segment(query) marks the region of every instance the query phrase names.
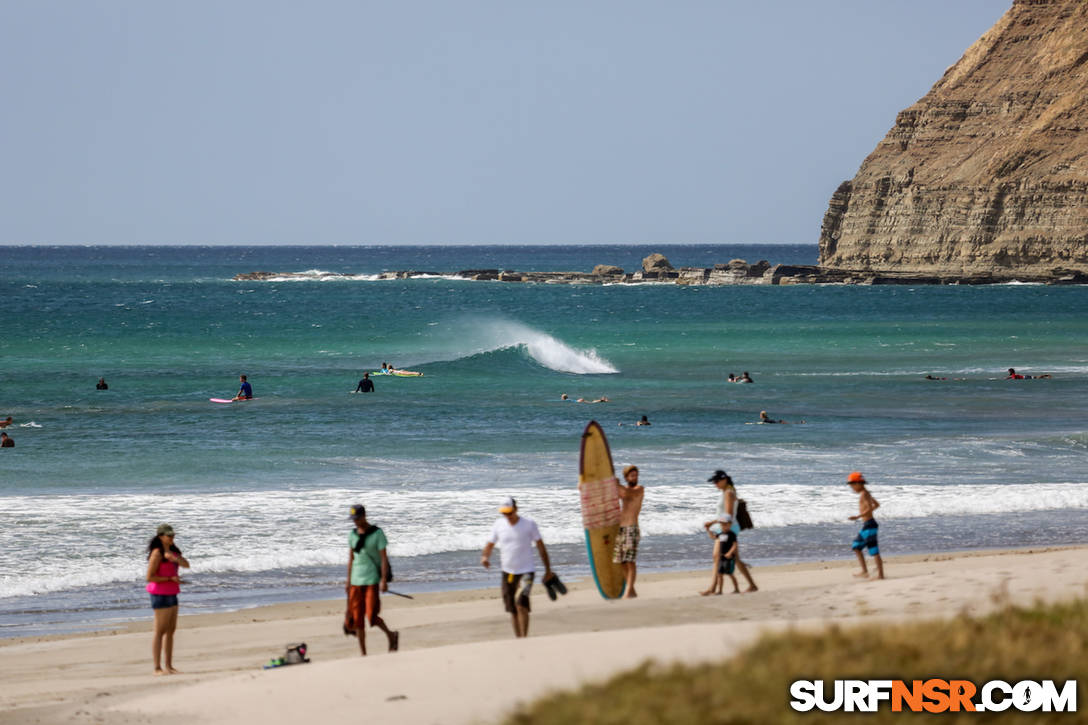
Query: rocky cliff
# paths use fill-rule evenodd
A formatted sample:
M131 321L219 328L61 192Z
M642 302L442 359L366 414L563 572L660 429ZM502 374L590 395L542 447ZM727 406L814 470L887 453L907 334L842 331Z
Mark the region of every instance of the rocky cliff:
M987 275L998 278L1054 274L1056 270L1088 271L1088 0L1015 0L1010 10L955 63L921 100L898 114L894 127L863 163L854 179L844 182L833 195L822 226L819 244L819 264L824 268L938 275L947 278Z

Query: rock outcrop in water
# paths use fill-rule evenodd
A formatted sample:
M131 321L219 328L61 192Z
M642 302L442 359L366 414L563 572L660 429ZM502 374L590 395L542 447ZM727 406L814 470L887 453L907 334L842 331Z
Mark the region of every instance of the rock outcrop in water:
M329 272L284 273L264 271L238 274L231 278L235 281L273 282L287 280L375 279L384 280L431 278L450 278L477 281L558 284L643 284L712 285L859 284L871 285L908 284L946 284L950 283L985 284L1004 281L994 276L977 274L962 279L931 275L895 272L882 273L853 271L806 265L771 264L765 260L750 264L740 259L735 259L726 264L717 264L710 268L686 267L679 269L652 264L634 273L625 273L621 268L611 265L596 265L591 272L522 272L498 269L474 269L445 273L408 270L382 272L377 276ZM1088 273L1066 272L1056 275L1048 272L1042 275L1019 275L1019 280L1052 284L1088 284Z
M889 275L932 277L939 281L1001 281L1005 280L1080 281L1088 270L1088 0L1015 0L1010 10L955 63L922 99L899 114L893 128L863 163L854 179L844 182L831 198L818 241L820 267Z

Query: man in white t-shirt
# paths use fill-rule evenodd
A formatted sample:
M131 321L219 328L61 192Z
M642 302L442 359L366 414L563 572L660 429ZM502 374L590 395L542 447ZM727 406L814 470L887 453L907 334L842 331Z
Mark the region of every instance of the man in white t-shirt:
M532 550L534 543L545 568L544 581L552 576L549 557L536 523L530 518L519 516L515 499L506 497L499 509L503 516L494 523L489 539L482 552L481 563L486 569L490 567L490 556L496 544L500 548L502 571L501 589L506 611L510 613L516 637L525 637L528 633L530 608L529 594L534 578L534 559Z

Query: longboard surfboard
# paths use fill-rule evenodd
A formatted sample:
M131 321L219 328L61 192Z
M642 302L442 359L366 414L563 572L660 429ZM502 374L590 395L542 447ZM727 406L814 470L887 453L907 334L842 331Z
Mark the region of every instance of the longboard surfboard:
M229 404L235 402L243 402L245 401L236 401L232 399L213 398L209 398L210 402L222 404ZM247 400L254 400L258 398L251 398Z
M619 533L620 509L620 499L610 451L603 429L596 421L591 421L582 433L579 469L579 486L583 523L588 556L592 573L599 592L606 599L621 598L625 589L625 571L623 565L612 563L612 552Z

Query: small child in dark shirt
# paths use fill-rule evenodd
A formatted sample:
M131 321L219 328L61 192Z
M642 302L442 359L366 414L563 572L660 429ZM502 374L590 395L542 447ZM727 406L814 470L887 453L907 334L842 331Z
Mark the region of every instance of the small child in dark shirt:
M727 528L719 534L710 533L711 538L715 539L714 555L715 567L711 587L707 590L700 593L705 596L711 594L719 595L723 593L724 576L728 576L733 583L733 593L739 593L739 586L734 574L735 567L738 555L738 541L735 533Z

